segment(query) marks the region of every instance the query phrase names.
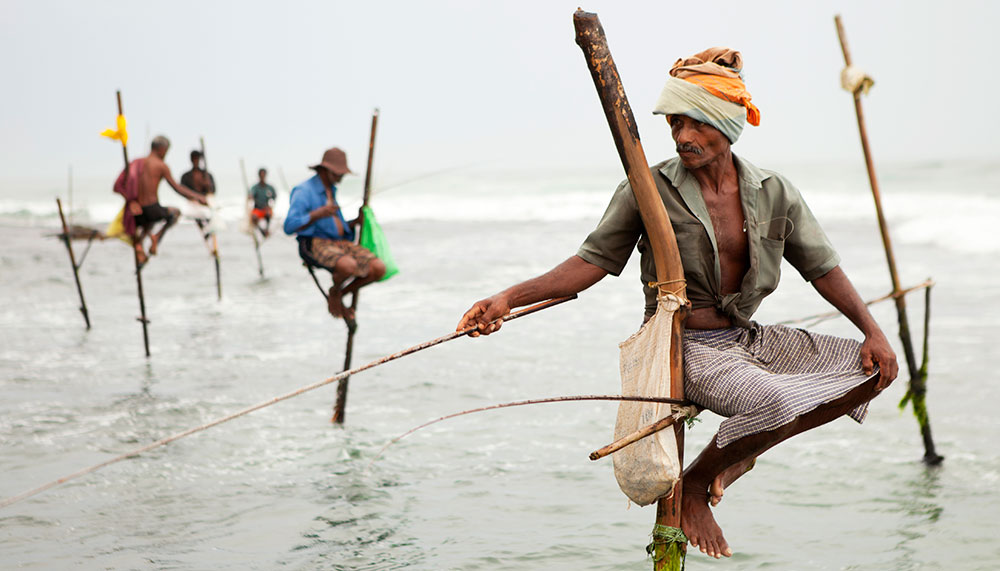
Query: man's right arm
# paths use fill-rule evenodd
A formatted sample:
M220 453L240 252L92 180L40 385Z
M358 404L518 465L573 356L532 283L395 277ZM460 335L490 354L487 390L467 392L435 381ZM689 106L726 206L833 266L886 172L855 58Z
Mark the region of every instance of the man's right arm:
M456 330L462 330L475 325L479 329L469 334L474 337L484 334L488 335L500 329L502 322L501 318L515 308L554 298L574 295L590 287L607 275L607 271L574 255L544 274L513 286L488 298L476 302L462 317Z
M339 207L328 205L323 205L316 209L310 211L307 201L303 198L293 189L290 201L289 212L285 219L283 227L286 234L292 235L303 230L319 219L324 217L333 216Z

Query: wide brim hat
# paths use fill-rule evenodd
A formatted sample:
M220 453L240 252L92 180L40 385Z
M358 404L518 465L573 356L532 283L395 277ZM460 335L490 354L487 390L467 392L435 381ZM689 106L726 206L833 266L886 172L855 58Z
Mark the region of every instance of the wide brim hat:
M334 147L325 151L320 163L309 167L315 170L321 167L326 169L331 172L340 175L350 174L352 173L347 164L346 153L339 148Z

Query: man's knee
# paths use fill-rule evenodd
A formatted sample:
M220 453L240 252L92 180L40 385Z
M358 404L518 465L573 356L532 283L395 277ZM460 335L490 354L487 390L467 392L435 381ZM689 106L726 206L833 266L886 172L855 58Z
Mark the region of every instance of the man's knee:
M348 256L342 256L336 263L334 269L335 273L345 277L350 275L354 275L357 269L357 262L352 258Z
M381 259L376 259L371 262L370 267L370 275L376 280L381 279L386 273L387 269L385 264Z

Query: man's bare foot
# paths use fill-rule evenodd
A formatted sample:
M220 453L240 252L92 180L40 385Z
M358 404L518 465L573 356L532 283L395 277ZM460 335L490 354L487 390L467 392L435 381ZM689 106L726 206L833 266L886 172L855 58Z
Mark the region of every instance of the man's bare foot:
M134 247L138 269L142 268L148 260L148 258L142 247L141 243L137 242Z
M159 240L159 236L154 234L150 236L151 244L149 250L150 255L156 255L157 253L158 244Z
M682 499L681 527L692 546L696 546L704 553L715 558L719 558L723 556L730 557L732 552L713 516L709 507L706 493L684 492Z
M332 286L329 291L328 296L328 312L334 317L339 318L344 317L345 308L343 304L341 293L336 286Z
M749 458L726 469L715 478L709 488L709 502L712 507L717 506L721 501L723 497L725 489L743 475L751 470L755 464L756 458Z

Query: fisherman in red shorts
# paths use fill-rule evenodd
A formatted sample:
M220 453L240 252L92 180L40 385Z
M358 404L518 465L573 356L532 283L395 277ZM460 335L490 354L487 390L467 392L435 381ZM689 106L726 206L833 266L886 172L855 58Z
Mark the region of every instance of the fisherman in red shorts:
M264 238L269 237L269 227L272 215L272 207L276 196L276 192L274 188L266 182L267 170L261 167L258 172L259 178L259 182L252 187L248 193L248 200L253 200L253 208L251 212L251 220L254 225L261 233ZM260 227L260 220L264 220L265 224L263 228Z

